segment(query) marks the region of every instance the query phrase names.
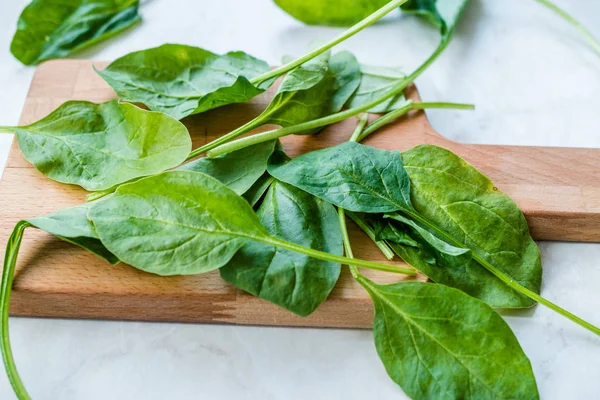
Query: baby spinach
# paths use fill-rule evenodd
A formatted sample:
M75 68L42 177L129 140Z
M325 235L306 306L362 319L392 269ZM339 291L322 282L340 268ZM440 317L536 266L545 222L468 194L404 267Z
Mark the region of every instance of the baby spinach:
M360 85L357 90L349 100L347 104L348 109L362 106L386 94L400 82L407 78L400 70L395 68L361 65L361 78ZM402 92L368 110L368 112L375 113L383 113L400 108L408 102Z
M539 395L530 362L507 324L490 306L455 289L438 284L415 282L407 282L390 285L379 285L359 275L358 280L372 298L375 308L375 317L373 327L375 343L378 353L390 377L413 399L471 399L492 398L537 399Z
M341 267L339 263L314 259L305 255L267 245L252 242L243 246L227 264L220 271L223 279L252 294L281 306L301 316L309 315L325 300L333 288L339 276ZM342 256L342 241L336 212L333 206L297 188L275 180L271 185L257 211L259 218L270 234L276 237L318 250Z
M423 17L432 24L440 29L440 33L444 36L448 35L454 27L468 0L445 0L441 1L435 0L410 0L402 6L402 12L418 15Z
M226 264L245 243L252 241L304 254L321 260L342 263L349 261L347 258L304 247L272 236L263 226L249 204L241 197L217 180L203 173L190 171L172 170L120 186L112 196L93 203L88 215L103 245L122 261L142 270L160 275L179 275L203 273L219 268ZM361 260L352 260L355 265L378 270L414 274L414 270Z
M469 249L483 257L525 287L539 294L541 282L541 264L539 252L528 232L527 224L519 209L508 197L496 190L489 180L457 156L436 146L420 146L405 155L410 162L419 164L404 167L400 152L386 151L350 142L306 154L283 165L269 167L269 172L277 178L347 210L356 212L381 213L405 212L412 220L421 216L435 226L451 235L460 245L445 243L446 237L438 238L436 232L429 232L414 221L410 221L411 227L418 230L416 234L430 245L438 252L443 248L453 248L456 255L464 254ZM459 269L449 268L432 272L430 267L422 272L436 276L438 283L453 284L459 283L457 287L488 302L495 307L528 307L534 304L532 300L514 291L482 266L475 262L465 264ZM455 213L446 209L453 206ZM423 267L421 263L413 267ZM442 172L434 173L439 168Z
M201 48L177 44L166 44L161 46L131 53L113 62L105 69L98 72L123 100L145 104L149 109L166 113L177 119L209 110L226 104L246 102L264 91L274 80L268 80L259 85L252 84L249 80L269 71L269 64L242 52L231 52L224 55L218 55Z
M330 114L339 111L358 87L361 79L359 65L355 57L350 52L342 52L330 57L327 51L290 72L284 79L267 108L260 115L231 132L193 151L189 158L194 157L210 150L258 127L267 124L274 124L284 127L294 125ZM305 134L315 133L319 129L313 129L298 133Z
M274 179L267 171L241 196L246 199L251 206L254 207L259 203L270 186Z
M388 0L337 0L333 1L311 0L274 0L279 7L296 19L307 24L316 25L341 26L348 26L358 22L368 16L381 7L388 3Z
M11 44L11 52L18 60L27 65L37 64L43 61L54 58L61 58L106 39L126 29L139 22L141 18L138 13L139 0L33 0L23 11L18 21L17 29Z
M134 178L159 172L178 165L185 160L191 149L191 140L187 130L183 124L161 113L147 111L130 104L112 100L104 103L98 104L85 101L68 101L44 118L30 125L10 128L16 135L19 146L26 159L45 175L54 180L65 183L75 184L92 191L106 189Z

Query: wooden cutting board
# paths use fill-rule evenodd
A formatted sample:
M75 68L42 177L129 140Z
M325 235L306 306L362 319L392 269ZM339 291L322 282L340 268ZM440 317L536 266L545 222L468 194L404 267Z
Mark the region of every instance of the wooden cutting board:
M34 229L28 229L25 234L14 283L11 311L13 315L140 320L338 327L370 327L373 315L372 304L365 291L344 272L329 299L311 316L302 318L234 288L220 279L218 272L195 276L160 278L124 265L112 266L79 248ZM518 203L528 219L534 238L542 240L600 241L600 149L588 149L465 145L447 140L435 132L421 111L407 117L373 135L366 143L380 148L405 150L422 143L430 143L449 148L476 166ZM84 202L86 192L76 187L54 182L44 177L24 159L15 140L0 185L0 239L3 255L5 244L16 222ZM37 69L22 113L21 124L28 124L43 117L67 100L78 99L100 102L117 96L92 69L92 62L77 60L48 61ZM264 109L272 92L268 93L247 104L224 107L184 120L197 147L243 124ZM351 119L331 127L317 135L288 137L283 140L286 151L292 156L347 141L357 121ZM350 222L351 235L357 257L383 261L376 247ZM398 281L402 277L365 270L366 275L381 283ZM413 87L411 97L418 100L418 95ZM104 67L106 63L94 63L98 67Z

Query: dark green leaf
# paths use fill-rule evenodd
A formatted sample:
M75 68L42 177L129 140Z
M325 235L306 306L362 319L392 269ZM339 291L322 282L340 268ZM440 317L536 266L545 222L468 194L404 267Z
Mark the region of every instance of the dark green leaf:
M36 64L42 61L54 58L61 58L112 36L142 20L138 13L139 0L33 0L23 11L19 19L16 32L11 43L11 52L18 60L27 65Z
M288 183L349 211L374 213L389 212L400 210L408 211L413 210L410 200L410 181L403 167L400 152L390 152L351 142L347 142L337 146L304 154L283 165L276 165L270 162L268 169L269 173L281 181Z
M330 106L328 113L331 114L340 111L357 90L361 83L361 67L356 58L353 54L347 51L343 51L335 54L331 57L329 64L329 71L333 76L334 81L333 86L333 93Z
M341 26L350 26L362 20L389 2L386 0L329 0L325 1L321 0L275 0L275 3L286 12L296 19L307 24L316 25Z
M411 236L406 227L400 227L393 224L389 220L368 218L369 223L377 221L377 223L372 223L375 229L375 234L376 240L385 240L389 242L398 243L413 247L419 247L419 243Z
M360 85L352 97L348 101L348 108L352 108L359 107L383 96L387 94L392 88L405 79L405 75L399 70L395 68L381 67L361 65L361 77ZM370 109L369 112L374 113L383 113L400 108L408 102L403 94L391 98Z
M158 47L131 53L113 62L104 70L98 72L123 100L142 103L152 110L164 112L178 119L228 104L246 102L264 91L273 80L256 88L249 80L269 71L269 64L241 52L231 52L224 55L217 55L201 48L175 44L166 44Z
M266 171L254 184L251 188L242 195L248 202L252 207L256 206L262 198L274 180Z
M269 141L250 146L234 152L229 153L213 158L201 158L186 164L177 169L204 173L217 179L238 194L241 195L248 191L266 171L268 161L274 150L275 141Z
M455 289L437 284L414 282L408 282L389 285L378 285L363 277L359 277L359 281L368 292L375 304L374 335L377 352L390 376L412 399L537 399L539 395L530 362L507 324L490 306Z
M498 190L491 181L472 166L450 151L432 145L422 145L404 153L405 168L410 177L412 202L416 210L434 224L518 282L518 283L539 294L541 283L542 268L539 251L529 232L526 220L519 208L510 198ZM406 249L413 255L399 254L406 261L420 270L437 282L454 286L483 300L494 307L527 307L533 305L533 301L516 293L474 262L466 263L461 268L441 268L445 263L437 266L417 265L419 255L411 249Z
M410 0L401 6L403 12L419 15L423 17L435 26L439 28L442 36L448 35L453 29L468 0Z
M216 179L200 172L173 170L120 186L113 196L93 204L88 214L103 244L121 260L139 269L159 275L197 274L216 269L226 264L237 251L249 240L269 238L269 235L248 203Z
M83 101L70 101L65 103L46 117L28 126L11 128L16 134L19 146L27 160L48 177L56 181L78 185L88 190L102 190L138 177L153 174L178 165L184 161L191 150L191 140L185 126L164 114L143 110L133 105L113 100L99 104Z
M47 232L57 237L62 240L75 244L114 264L120 261L104 247L100 241L94 228L88 220L87 215L89 209L92 203L85 204L65 209L40 217L30 219L26 222L39 229Z
M274 303L302 316L310 315L327 297L336 283L340 273L340 264L314 259L304 255L266 245L250 242L240 249L228 264L221 269L221 275L225 280L250 293ZM269 189L257 213L262 223L273 236L311 248L342 256L342 239L336 211L333 206L313 196L294 187L275 180Z

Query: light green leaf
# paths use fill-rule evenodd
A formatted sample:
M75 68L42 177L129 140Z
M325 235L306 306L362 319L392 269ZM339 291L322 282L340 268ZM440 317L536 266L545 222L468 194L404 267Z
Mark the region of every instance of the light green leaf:
M389 2L389 0L330 0L326 1L320 0L274 0L276 4L286 12L296 19L307 24L314 25L341 26L350 26L362 20Z
M178 170L187 170L204 173L217 179L238 194L241 195L248 191L266 171L269 158L273 152L276 141L270 141L247 147L238 151L229 153L213 158L201 158L181 166Z
M161 113L147 111L132 105L112 100L99 104L83 101L70 101L65 103L46 117L30 125L11 128L16 135L20 148L26 159L45 175L54 180L65 183L75 184L92 191L103 190L135 178L160 172L178 165L184 161L191 150L191 141L187 129L179 122Z
M304 154L283 165L277 165L270 162L268 169L269 173L278 179L301 189L346 210L357 212L380 213L401 210L413 210L410 200L410 182L407 174L403 167L400 152L391 152L351 142L347 142L337 146Z
M408 282L391 285L378 285L363 277L359 277L359 281L368 292L375 304L374 335L377 351L390 377L413 399L539 399L538 390L530 363L508 325L490 306L459 291L442 285L417 282Z
M301 254L257 243L248 243L241 248L227 265L220 269L223 279L252 294L276 304L302 316L310 315L328 296L338 279L341 267L339 263L317 260ZM343 251L341 234L336 211L330 204L296 188L275 180L270 187L257 213L262 223L272 235L278 238L332 254L342 255Z
M98 72L123 100L145 104L151 110L164 112L178 119L232 103L243 103L262 93L274 80L270 80L258 87L250 83L251 79L269 71L269 64L241 52L231 52L224 55L217 55L201 48L175 44L166 44L161 46L128 54L116 60L105 69Z
M383 96L387 94L392 88L405 79L405 75L397 68L381 67L365 65L361 65L361 78L360 85L357 90L347 103L347 108L352 108L359 107ZM368 111L372 113L385 113L403 107L407 102L406 97L402 94L393 97L383 102Z
M88 214L103 244L121 260L141 270L160 275L177 275L196 274L210 271L225 265L248 240L269 238L269 235L248 203L216 179L200 172L173 170L120 186L113 196L93 204Z
M11 43L11 52L18 60L27 65L37 64L45 60L65 57L73 53L110 37L132 26L142 19L138 14L139 0L33 0L23 11L18 21L17 30Z
M518 206L507 196L498 190L490 180L461 158L449 151L432 145L421 145L404 153L405 168L410 177L412 203L419 213L477 254L530 290L540 293L542 269L539 251L529 232L527 222ZM404 255L400 256L437 282L454 286L485 301L493 307L527 307L535 304L532 300L516 293L474 262L467 263L460 268L443 268L416 264L419 255Z
M85 204L65 209L43 216L27 220L28 223L37 228L47 232L57 237L62 240L69 242L89 251L113 264L119 263L118 259L104 247L100 241L94 228L88 220L87 215L89 209L92 203L85 203Z

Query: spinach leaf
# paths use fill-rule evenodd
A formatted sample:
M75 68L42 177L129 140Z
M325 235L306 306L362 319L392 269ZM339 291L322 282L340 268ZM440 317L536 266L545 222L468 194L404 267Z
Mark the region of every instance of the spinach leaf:
M440 29L442 36L447 36L453 29L468 0L445 0L441 1L435 0L410 0L401 6L403 12L414 14L424 17L428 21Z
M433 145L423 145L414 148L404 153L405 168L410 177L412 203L419 213L477 254L513 278L521 285L537 293L541 286L542 267L539 251L529 232L527 222L517 205L507 196L498 190L490 180L461 158L449 151ZM469 285L461 289L479 297L494 307L524 307L534 305L532 301L507 289L488 273L471 263L458 270L444 270L455 279Z
M477 399L488 398L535 399L539 398L537 387L530 363L508 325L490 306L459 291L439 284L408 282L389 285L378 285L359 275L358 279L371 297L375 306L374 335L377 351L390 377L413 399Z
M63 240L83 248L113 264L119 263L118 258L108 251L101 243L94 228L88 220L87 215L89 209L92 203L85 203L85 204L65 209L43 216L27 220L28 223L34 227L47 232Z
M420 146L405 153L406 164L403 168L401 153L380 150L349 142L335 147L302 155L283 165L269 165L268 171L275 177L345 209L357 212L377 213L404 212L421 227L453 247L459 247L432 231L439 230L466 249L509 276L520 285L538 294L541 283L541 262L539 252L529 233L526 221L518 207L506 196L497 190L489 180L459 157L448 151L435 146ZM486 267L481 265L481 261L461 264L464 258L460 257L461 268L438 268L434 271L421 261L424 254L410 248L414 257L405 260L439 283L456 286L496 307L518 308L532 306L535 302L507 286ZM443 266L454 265L457 260L449 259ZM434 252L439 252L442 245L434 246ZM423 240L423 230L417 236ZM420 220L430 225L424 227ZM431 245L431 240L424 240ZM436 254L429 254L429 259Z
M254 207L258 204L274 180L266 171L254 184L254 185L241 196L246 199L251 206Z
M339 278L341 264L314 259L305 255L253 242L243 246L235 255L228 264L220 269L222 278L241 289L259 297L272 302L302 316L310 315L328 296ZM262 223L273 236L315 249L342 256L342 239L336 211L332 205L294 187L276 180L271 185L257 213Z
M242 52L231 52L224 55L217 55L201 48L175 44L166 44L161 46L128 54L112 63L105 69L98 72L123 100L145 104L151 110L164 112L178 119L228 104L246 102L264 91L274 80L269 80L258 86L254 86L249 80L269 71L269 64Z
M93 203L88 214L103 244L122 261L142 270L160 275L197 274L216 269L226 264L242 245L249 239L268 237L268 234L247 202L214 178L199 172L173 170L120 186L113 195L104 200Z
M274 0L279 7L296 19L304 23L312 25L347 26L355 24L368 16L386 4L389 0L330 0L326 1L318 0Z
M376 213L413 210L410 200L410 183L408 175L402 165L402 158L400 152L392 152L358 144L354 142L347 142L337 146L304 154L283 165L270 162L268 170L271 175L280 180L297 187L348 211Z
M141 21L138 11L139 0L33 0L23 11L18 21L17 29L11 44L11 52L18 60L27 65L37 64L45 60L63 57L106 39Z
M45 175L56 181L78 185L88 190L102 190L138 177L159 172L178 165L185 160L191 149L191 140L187 130L183 124L161 113L147 111L132 105L112 100L104 103L98 104L85 101L70 101L65 103L46 117L30 125L10 128L16 134L19 146L27 160Z
M362 106L372 101L385 95L396 86L400 82L407 78L401 71L395 68L370 66L368 65L361 65L361 78L360 85L357 90L349 100L347 104L348 109ZM407 100L403 94L392 97L367 111L373 113L383 113L400 108L407 104Z
M273 152L276 141L270 141L251 146L237 151L213 158L201 158L186 164L178 168L180 170L187 170L204 173L217 179L238 194L241 195L247 192L265 172L267 168L267 163L270 157Z

